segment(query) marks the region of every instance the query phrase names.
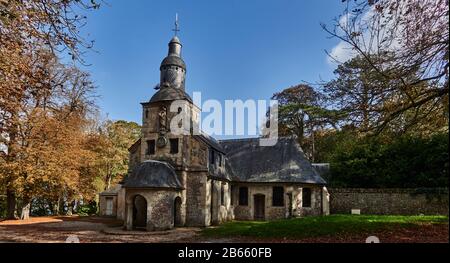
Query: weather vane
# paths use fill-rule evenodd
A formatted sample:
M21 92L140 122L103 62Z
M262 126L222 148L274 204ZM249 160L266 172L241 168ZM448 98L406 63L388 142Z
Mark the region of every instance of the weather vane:
M178 15L176 12L175 23L175 27L172 31L176 32L175 33L175 36L177 36L177 33L181 30L179 30Z

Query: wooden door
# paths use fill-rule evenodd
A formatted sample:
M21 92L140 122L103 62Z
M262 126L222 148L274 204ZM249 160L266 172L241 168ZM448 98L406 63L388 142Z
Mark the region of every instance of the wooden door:
M259 194L255 195L254 196L254 219L257 220L265 220L265 195Z

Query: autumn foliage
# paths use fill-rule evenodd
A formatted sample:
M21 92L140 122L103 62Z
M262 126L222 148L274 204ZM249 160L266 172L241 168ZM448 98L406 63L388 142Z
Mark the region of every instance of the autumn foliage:
M124 122L100 121L98 110L96 104L95 86L89 74L81 70L78 65L85 65L82 54L92 47L92 43L82 38L79 29L87 21L83 13L99 8L99 4L93 1L22 0L24 1L0 0L0 185L1 195L6 194L6 215L10 218L19 217L25 220L33 210L39 209L44 214L71 213L73 209L96 198L97 193L109 185L112 179L120 180L127 170L128 147L134 142L137 124ZM71 62L63 64L63 58L70 58ZM114 126L121 126L122 131Z

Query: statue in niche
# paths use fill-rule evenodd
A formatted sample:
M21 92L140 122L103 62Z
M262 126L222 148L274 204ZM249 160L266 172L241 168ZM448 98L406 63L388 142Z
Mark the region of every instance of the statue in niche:
M162 106L158 114L159 118L159 130L160 132L164 132L167 131L167 108L164 106Z

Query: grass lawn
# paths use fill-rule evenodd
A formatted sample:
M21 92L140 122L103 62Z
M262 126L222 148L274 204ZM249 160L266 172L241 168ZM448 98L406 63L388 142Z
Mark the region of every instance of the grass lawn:
M292 238L296 239L327 236L334 236L344 234L355 234L372 233L375 231L383 231L401 228L407 228L425 224L448 224L449 220L448 216L393 216L371 215L331 215L329 216L323 216L299 218L288 219L272 221L239 221L229 222L216 227L205 228L202 233L205 237L235 237L240 236L262 238Z

